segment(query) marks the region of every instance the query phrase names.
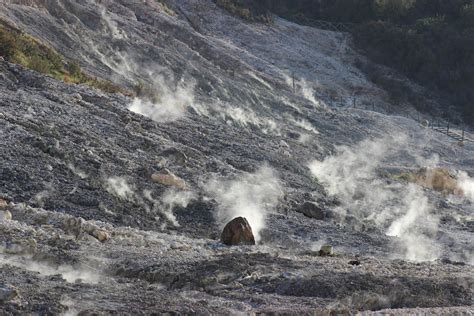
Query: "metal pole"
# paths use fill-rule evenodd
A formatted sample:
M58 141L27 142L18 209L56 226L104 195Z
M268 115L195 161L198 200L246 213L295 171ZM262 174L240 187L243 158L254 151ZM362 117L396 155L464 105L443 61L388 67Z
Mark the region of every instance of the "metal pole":
M356 106L356 97L353 97L353 108L357 107Z
M293 91L293 93L296 93L295 77L295 72L293 70L292 75Z
M450 123L448 120L447 129L447 134L449 137L449 133Z
M464 128L463 126L462 135L462 142L464 142L464 137L465 133Z

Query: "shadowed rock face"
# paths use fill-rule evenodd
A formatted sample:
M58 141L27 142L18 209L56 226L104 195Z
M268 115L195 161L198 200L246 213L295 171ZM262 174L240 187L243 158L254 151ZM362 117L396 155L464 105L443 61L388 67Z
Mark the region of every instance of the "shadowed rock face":
M252 229L246 218L242 217L237 217L232 220L225 226L221 235L221 240L224 244L232 246L237 245L255 245L255 239L253 234Z

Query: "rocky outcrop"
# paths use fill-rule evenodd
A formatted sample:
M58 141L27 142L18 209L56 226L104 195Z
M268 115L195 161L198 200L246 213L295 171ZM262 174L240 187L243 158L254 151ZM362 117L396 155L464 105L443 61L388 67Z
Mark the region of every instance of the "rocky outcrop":
M242 217L236 217L225 226L221 235L221 240L224 244L229 245L255 245L255 239L253 234L252 229L246 218Z
M316 203L307 201L298 207L297 211L305 215L305 216L319 220L323 220L326 216L326 214L324 210L319 206Z
M64 230L73 234L77 237L78 236L83 233L86 233L92 236L101 242L104 242L110 238L109 234L106 230L102 229L96 225L86 221L81 218L76 218L70 217L72 218L67 218L64 222Z
M156 182L169 186L173 186L179 189L185 189L186 185L185 181L175 175L170 171L168 169L164 168L159 172L152 175L151 177L154 182Z

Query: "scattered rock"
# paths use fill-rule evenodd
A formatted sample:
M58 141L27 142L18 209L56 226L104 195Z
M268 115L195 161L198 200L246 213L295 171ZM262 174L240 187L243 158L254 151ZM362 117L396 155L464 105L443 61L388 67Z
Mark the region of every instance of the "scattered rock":
M319 255L322 256L332 256L333 254L333 247L330 245L322 245L319 251Z
M14 287L10 285L2 285L4 284L0 285L0 301L1 303L5 303L15 299L15 298L19 297L19 293L17 289Z
M164 157L169 161L182 166L186 165L188 158L185 153L175 148L172 147L165 150L160 153L160 156Z
M168 169L164 168L159 172L152 175L151 177L154 182L156 182L169 186L173 186L180 189L185 189L186 185L185 181L175 175L168 170Z
M280 143L279 143L281 147L287 148L291 148L290 147L287 142L283 141L285 140L280 140Z
M350 261L349 262L350 265L354 265L357 266L361 264L361 263L358 256L356 256L355 259L354 259Z
M82 96L78 93L73 93L71 96L73 100L77 102L82 101Z
M459 261L453 261L448 258L442 258L441 261L441 263L445 264L449 264L457 266L465 266L466 264L465 262Z
M242 244L247 245L255 245L255 239L253 234L252 229L246 218L242 217L236 217L225 226L221 235L221 240L224 244L229 245L238 245Z
M297 211L305 215L305 216L319 220L323 220L326 216L325 211L319 206L315 203L313 202L305 201L297 210Z

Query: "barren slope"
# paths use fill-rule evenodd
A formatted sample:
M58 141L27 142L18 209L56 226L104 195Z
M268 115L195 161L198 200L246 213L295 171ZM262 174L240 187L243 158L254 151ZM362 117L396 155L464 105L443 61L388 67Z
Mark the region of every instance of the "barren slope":
M93 74L130 87L141 81L157 92L155 101L103 93L85 86L69 85L9 63L0 61L0 131L1 145L0 197L8 201L13 220L0 222L2 244L0 282L17 287L21 296L2 305L5 312L79 312L85 310L109 313L141 312L222 313L253 312L311 313L324 310L347 311L421 307L437 313L472 310L472 202L473 145L458 146L450 139L405 118L349 108L332 109L313 96L312 86L347 97L356 89L361 99L382 101L383 92L372 86L351 64L355 56L347 35L299 26L280 19L272 26L245 23L216 8L212 1L171 1L167 10L157 1L55 1L0 1L0 15L75 60ZM410 185L395 175L405 171L433 165L451 168L465 181L464 196L454 196ZM257 236L258 246L226 247L218 239L225 222L239 215L247 216ZM186 190L153 182L150 176L165 167L186 182ZM326 215L322 221L298 213L304 201L314 202ZM316 253L324 242L334 246L335 257L321 257ZM299 82L294 93L290 77L293 71ZM99 243L97 230L108 234L108 239ZM359 254L361 265L347 264Z

